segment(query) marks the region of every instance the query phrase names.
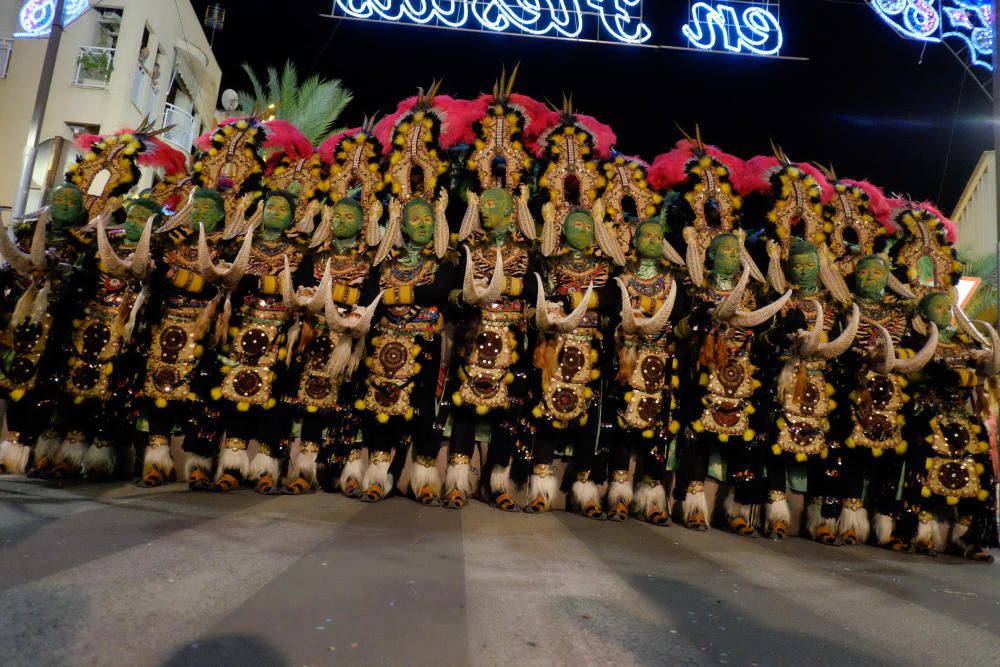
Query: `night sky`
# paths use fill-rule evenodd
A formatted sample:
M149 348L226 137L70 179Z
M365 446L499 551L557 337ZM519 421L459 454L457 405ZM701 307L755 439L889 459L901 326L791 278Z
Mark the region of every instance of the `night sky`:
M441 92L467 98L489 89L503 65L521 64L516 91L559 103L564 92L572 93L576 110L598 117L616 130L619 150L651 160L681 137L675 123L691 131L698 122L705 140L744 158L769 151L772 137L792 159L831 163L842 177L867 178L891 192L939 202L947 213L953 208L982 151L992 148L989 99L944 46L929 45L921 58L922 45L899 37L859 0L786 0L781 7L785 41L781 54L809 58L804 62L587 44L490 34L453 32L398 25L380 25L318 17L332 6L331 0L264 1L260 0L217 0L227 11L225 29L216 35L214 49L223 71L222 88L250 88L239 65L246 60L259 71L292 58L303 77L312 72L339 79L356 94L341 121L347 126L357 126L365 114L393 112L396 103L435 78L445 79ZM647 18L657 36L681 29L687 0L646 0ZM199 15L210 2L194 0ZM662 15L648 11L655 4Z

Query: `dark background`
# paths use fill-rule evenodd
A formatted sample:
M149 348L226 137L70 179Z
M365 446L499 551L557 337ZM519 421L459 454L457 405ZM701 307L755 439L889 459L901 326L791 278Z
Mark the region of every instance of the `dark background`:
M343 126L357 126L365 114L393 112L396 103L435 78L445 79L441 92L467 98L489 89L503 66L522 65L515 90L559 104L563 92L572 93L576 110L594 115L616 129L619 150L651 160L681 137L675 123L690 131L698 122L705 140L744 158L768 152L771 137L794 159L832 164L840 176L867 178L891 192L938 202L950 214L982 151L992 148L989 99L946 47L903 40L860 0L786 0L782 3L783 55L809 58L805 62L567 42L483 33L472 33L321 18L332 6L331 0L217 0L227 11L225 28L215 36L214 49L223 71L222 88L249 89L249 83L239 64L249 62L260 74L267 65L281 66L287 57L297 64L302 78L312 73L341 79L356 95L341 119ZM646 18L658 43L684 43L679 33L687 12L687 0L645 0ZM211 1L193 0L199 16Z

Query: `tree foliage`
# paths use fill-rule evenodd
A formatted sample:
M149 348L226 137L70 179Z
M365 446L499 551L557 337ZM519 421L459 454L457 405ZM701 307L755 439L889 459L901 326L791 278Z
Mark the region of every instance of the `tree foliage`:
M328 136L343 129L335 126L339 117L347 105L353 98L353 93L342 85L339 79L327 80L315 74L300 82L296 66L289 59L280 73L275 67L266 67L266 81L262 80L246 62L242 66L251 83L251 91L239 90L239 112L243 114L257 113L265 118L272 114L265 112L269 104L275 104L274 117L286 120L297 126L315 147Z

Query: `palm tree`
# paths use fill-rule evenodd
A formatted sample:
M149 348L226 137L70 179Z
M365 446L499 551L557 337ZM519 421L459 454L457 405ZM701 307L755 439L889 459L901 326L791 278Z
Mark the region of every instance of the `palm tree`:
M997 320L997 297L996 276L997 258L995 254L977 256L965 262L964 273L969 276L980 277L982 281L967 303L964 310L971 319L981 319L994 324Z
M245 114L260 113L270 107L274 110L273 117L286 120L298 127L314 146L320 144L325 138L342 129L333 127L346 106L353 98L353 92L343 87L340 79L326 80L315 74L300 83L296 66L289 59L280 74L275 67L267 67L266 86L247 63L243 63L242 68L250 79L252 91L239 91L239 112ZM266 119L270 114L264 113Z

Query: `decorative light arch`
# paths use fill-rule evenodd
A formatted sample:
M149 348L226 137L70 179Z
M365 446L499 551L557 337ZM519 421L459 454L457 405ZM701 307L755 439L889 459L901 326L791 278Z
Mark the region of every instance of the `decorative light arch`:
M18 16L20 31L14 33L13 37L22 38L35 38L48 36L55 18L55 0L27 0L22 6ZM90 7L89 0L65 0L63 10L63 26L67 26L86 12Z
M962 43L966 49L966 57L972 65L992 71L993 41L993 25L996 18L994 0L871 0L870 4L879 17L905 38L926 42L939 43L945 40L956 40Z

